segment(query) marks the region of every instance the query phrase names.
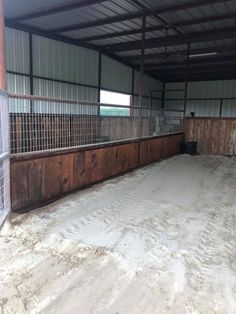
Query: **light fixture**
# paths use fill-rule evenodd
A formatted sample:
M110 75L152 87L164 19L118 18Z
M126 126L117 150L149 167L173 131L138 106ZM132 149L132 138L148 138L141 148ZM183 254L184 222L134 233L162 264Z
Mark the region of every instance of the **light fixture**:
M201 57L209 56L216 55L219 53L217 52L208 52L210 53L206 53L194 54L190 54L189 56L190 58Z

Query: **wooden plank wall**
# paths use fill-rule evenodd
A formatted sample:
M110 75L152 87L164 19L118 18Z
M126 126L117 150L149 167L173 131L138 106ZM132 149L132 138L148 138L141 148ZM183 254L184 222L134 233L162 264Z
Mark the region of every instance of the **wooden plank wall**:
M113 145L109 144L101 146L91 147L86 149L76 149L63 152L56 152L44 154L36 154L11 158L11 191L12 211L22 211L34 208L59 198L66 194L80 189L103 180L126 172L152 162L175 155L179 152L179 144L183 139L183 133L166 136L162 136L157 138L151 138L139 141L131 141L126 143Z
M103 116L101 119L101 128L100 135L105 137L109 137L111 141L113 141L125 139L137 138L139 135L139 118L137 117L113 117L111 116L107 117ZM150 118L142 118L141 121L141 131L140 129L141 136L151 136L154 131L154 127L152 131L150 126L154 125L150 123Z
M236 118L186 118L184 123L185 139L187 141L198 141L198 153L203 154L214 154L225 155L229 156L236 155Z
M177 135L172 135L143 140L140 143L140 153L139 166L147 165L148 164L158 160L168 158L173 156L179 153L179 143L183 142L184 135L182 134L175 134Z

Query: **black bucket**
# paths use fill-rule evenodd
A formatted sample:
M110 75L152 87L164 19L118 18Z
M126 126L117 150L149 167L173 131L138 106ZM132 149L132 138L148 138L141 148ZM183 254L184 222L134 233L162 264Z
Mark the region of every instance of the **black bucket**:
M197 154L197 144L199 143L192 141L190 142L184 142L180 143L180 153L184 154L195 155Z

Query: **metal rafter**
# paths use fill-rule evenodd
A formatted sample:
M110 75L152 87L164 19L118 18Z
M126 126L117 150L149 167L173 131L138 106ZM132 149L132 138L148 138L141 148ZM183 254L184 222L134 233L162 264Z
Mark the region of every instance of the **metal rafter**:
M148 10L151 16L159 22L163 26L163 30L167 29L168 28L173 28L173 29L177 34L181 34L183 35L182 31L181 31L176 28L171 26L169 21L167 19L160 16L159 13L157 13L151 9L147 7L139 0L130 0L133 4L137 6L141 9L145 11ZM144 28L144 32L146 33L146 31Z
M190 67L197 67L210 65L214 66L218 64L225 64L225 65L229 63L236 62L236 54L228 56L213 57L203 58L205 59L192 60L190 57L189 66ZM167 70L170 71L174 69L184 69L185 67L185 63L178 64L171 62L163 62L165 63L157 64L147 64L145 67L146 70L152 70L154 69L159 71L163 70L163 71Z
M232 26L234 27L229 27L216 29L208 31L195 32L187 34L184 36L175 35L173 36L164 37L149 39L145 41L145 48L149 49L154 48L169 46L173 46L185 44L189 42L191 43L211 41L224 39L236 37L236 26ZM100 46L104 49L111 52L136 50L140 49L140 41L131 41L125 43L102 46Z
M183 27L206 23L220 21L222 21L230 19L235 19L236 17L236 13L230 13L228 14L211 16L188 20L170 24L172 28ZM95 41L113 38L138 34L141 34L142 30L143 29L139 28L137 29L129 30L125 31L117 32L109 34L99 35L92 36L83 38L83 40L87 42L91 41ZM157 25L159 26L154 26L146 27L145 32L148 33L146 32L160 31L165 29L165 27L161 25Z
M152 10L148 9L144 9L134 13L129 13L113 17L111 17L83 23L56 28L51 30L51 33L61 33L66 32L83 29L87 28L94 27L120 22L127 20L130 20L143 17L143 15L148 16L150 16L156 14L162 14L170 12L174 12L188 9L201 6L205 6L209 4L225 2L230 0L197 0L199 1L191 2L187 1L184 3L168 6L167 6L163 8L152 8Z
M203 65L196 67L189 67L189 73L206 72L216 72L221 70L222 71L229 72L233 70L233 69L236 70L236 62L232 62L228 64L219 64L218 63L217 68L215 64ZM185 73L185 68L181 68L183 69L176 69L170 70L172 69L161 70L163 71L156 70L154 71L158 71L158 75L162 76L163 75L171 75L182 74L184 77Z
M96 4L98 4L106 1L108 0L85 0L81 1L77 1L70 4L57 7L49 8L45 10L20 16L12 19L7 20L7 23L12 25L14 24L28 20L32 20L33 19L51 15L68 11L93 5Z
M220 71L216 72L190 73L189 77L189 81L195 81L214 80L224 80L235 79L236 77L236 70L234 70L230 72L224 72ZM182 75L165 75L159 76L156 78L165 82L183 82L184 80L184 74Z
M234 45L227 45L219 47L210 47L198 49L191 49L191 54L200 54L216 52L220 54L222 53L229 52L236 52L236 44ZM154 53L152 54L146 54L145 56L145 60L155 60L163 57L163 53ZM132 62L139 61L141 57L140 55L136 55L132 56L122 57L123 60L127 62ZM187 50L183 51L178 51L171 53L167 54L168 58L169 56L178 54L182 56L187 56Z

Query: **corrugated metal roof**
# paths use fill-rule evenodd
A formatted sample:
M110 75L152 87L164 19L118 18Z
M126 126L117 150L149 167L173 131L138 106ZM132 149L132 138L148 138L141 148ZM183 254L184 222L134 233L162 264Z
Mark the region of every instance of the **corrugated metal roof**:
M87 42L95 47L103 47L123 43L130 43L141 40L141 33L124 34L110 37L118 32L127 32L141 29L142 22L141 16L128 18L117 21L117 18L143 11L145 7L153 13L155 8L156 13L164 8L184 4L196 4L198 0L183 0L179 1L173 0L158 1L154 0L139 0L139 6L134 0L105 0L98 3L87 0L88 5L58 13L49 15L43 14L39 17L25 19L19 23L23 26L36 28L45 33L52 30L61 29L60 33L64 36L75 40ZM178 36L200 32L217 31L225 28L236 27L236 0L220 1L212 1L206 1L205 5L188 7L180 10L168 10L167 12L158 14L150 14L146 20L146 27L155 27L159 29L146 32L146 40L165 37L165 27L177 24L177 30L172 27L168 30L168 36L178 35ZM29 0L21 0L19 6L19 0L5 0L5 14L6 20L13 19L26 15L36 13L50 9L77 3L84 3L86 0L39 0L35 1ZM236 44L236 39L232 34L231 38L191 43L191 49L205 49L215 47L222 47ZM125 51L113 52L116 56L123 57L135 55L140 55L140 50L129 50ZM179 51L186 50L186 45L172 45L166 48L170 54ZM161 47L144 50L146 54L157 53L163 53L165 49ZM235 12L235 17L220 19L221 15L229 15ZM89 26L89 23L93 23L99 21L104 22L100 25L95 25ZM73 30L68 30L63 32L62 28L72 26ZM89 37L99 36L105 35L101 38L90 40ZM200 23L192 23L197 19L206 19ZM207 20L213 17L219 17L219 20ZM115 17L116 21L109 20L106 24L106 19L110 19ZM188 22L183 26L180 24ZM83 28L79 29L82 24Z

